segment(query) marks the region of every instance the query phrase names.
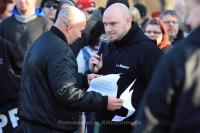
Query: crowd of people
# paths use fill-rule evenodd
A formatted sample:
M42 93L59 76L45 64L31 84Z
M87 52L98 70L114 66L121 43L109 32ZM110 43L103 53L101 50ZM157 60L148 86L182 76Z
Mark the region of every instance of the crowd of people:
M147 8L141 3L130 5L128 0L108 0L105 7L96 7L95 0L42 0L39 7L36 6L36 0L0 0L0 91L0 133L101 133L119 133L123 132L130 133L159 133L168 132L177 133L200 132L199 124L200 116L200 85L200 49L200 42L197 37L200 37L200 19L197 17L200 10L200 0L184 0L187 11L187 15L184 22L177 10L162 10L157 14L148 16ZM101 86L102 89L95 91L88 91L92 83L94 84L97 80L97 86ZM104 90L103 86L108 86L114 88L106 88L112 90L116 88L110 84L115 84L117 89L115 96L108 90ZM117 81L107 78L108 74L118 78ZM105 80L100 82L100 78Z

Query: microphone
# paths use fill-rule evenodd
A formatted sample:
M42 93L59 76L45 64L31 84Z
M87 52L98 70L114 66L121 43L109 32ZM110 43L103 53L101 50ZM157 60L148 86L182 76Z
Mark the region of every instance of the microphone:
M104 34L105 35L101 35L100 40L100 45L99 49L97 53L97 55L101 56L102 53L104 49L105 45L107 45L108 41L108 36ZM98 69L94 63L93 72L97 72L98 70Z

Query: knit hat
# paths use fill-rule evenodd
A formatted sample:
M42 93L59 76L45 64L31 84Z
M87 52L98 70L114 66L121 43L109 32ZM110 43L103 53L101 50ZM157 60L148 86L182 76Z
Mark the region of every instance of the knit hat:
M56 3L59 3L61 1L59 0L42 0L41 5L41 7L44 7L44 3L48 2L49 1Z
M125 5L129 8L129 4L128 0L108 0L106 6L106 8L115 3L121 3Z
M145 17L146 17L147 13L147 9L143 4L139 3L138 3L134 5L139 11L142 18Z

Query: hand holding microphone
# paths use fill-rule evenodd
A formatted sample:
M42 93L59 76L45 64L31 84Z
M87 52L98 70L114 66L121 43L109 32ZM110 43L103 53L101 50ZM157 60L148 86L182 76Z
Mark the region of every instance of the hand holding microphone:
M91 56L89 63L90 61L90 70L94 73L98 73L98 72L102 67L103 66L102 53L103 48L100 47L100 48L97 54L93 54L92 57Z

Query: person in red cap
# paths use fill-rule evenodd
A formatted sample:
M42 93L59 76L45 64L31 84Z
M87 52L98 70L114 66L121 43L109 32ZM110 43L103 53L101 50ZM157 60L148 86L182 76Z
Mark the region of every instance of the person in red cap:
M85 13L85 14L88 20L90 18L94 10L95 11L96 10L95 5L95 4L94 0L77 0L76 2L76 6Z

